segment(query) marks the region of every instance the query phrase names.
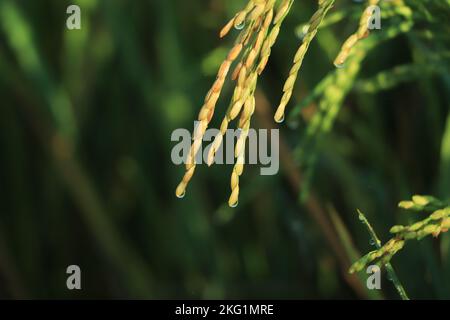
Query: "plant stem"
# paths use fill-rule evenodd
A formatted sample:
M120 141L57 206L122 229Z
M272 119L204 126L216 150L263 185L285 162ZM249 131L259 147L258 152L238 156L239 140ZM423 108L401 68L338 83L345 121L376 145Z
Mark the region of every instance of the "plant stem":
M409 300L409 298L403 286L398 278L396 273L393 268L390 262L389 262L385 264L385 265L387 272L395 287L402 300ZM374 241L378 249L382 248L381 247L381 242L370 223L368 221L364 214L358 209L359 219L366 227L370 235Z

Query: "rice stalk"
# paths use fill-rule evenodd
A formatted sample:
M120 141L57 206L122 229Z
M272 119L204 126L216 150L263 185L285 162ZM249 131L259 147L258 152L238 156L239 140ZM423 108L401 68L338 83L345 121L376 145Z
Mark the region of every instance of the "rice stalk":
M204 134L213 116L216 104L219 98L222 88L232 64L241 56L231 75L231 80L236 82L230 103L220 127L219 133L215 136L207 157L208 166L212 165L218 150L222 144L224 136L231 122L241 115L238 126L242 133L237 141L235 152L236 162L231 175L231 192L229 204L232 208L238 204L239 188L239 178L243 171L245 150L245 141L247 137L251 119L255 106L254 93L258 77L264 69L270 56L270 50L277 38L282 23L294 0L282 0L274 16L274 8L277 0L251 0L244 9L236 14L221 30L219 36L223 37L227 35L233 27L241 30L235 45L219 69L215 83L206 96L205 103L199 114L199 124L194 133L194 139L186 164L186 172L176 190L176 196L182 198L185 194L187 186L195 171L195 157L201 145Z
M392 266L390 262L385 262L385 266L390 278L394 284L395 287L400 296L404 300L410 300L405 290ZM366 227L371 237L371 240L378 249L379 251L382 248L380 239L378 237L373 228L363 213L359 209L358 211L359 219Z
M439 200L431 196L414 195L411 200L402 201L398 204L400 208L411 211L432 212L428 217L410 225L395 225L389 231L395 236L383 245L372 231L371 235L374 239L377 245L377 249L366 254L352 265L349 270L350 273L358 272L364 269L368 264L374 264L390 266L389 262L405 245L408 241L415 240L420 240L430 235L436 238L442 233L447 232L450 228L450 206L447 202ZM360 220L364 223L368 221L360 211Z
M274 116L274 120L279 123L284 121L285 115L285 109L290 100L296 80L304 58L310 44L317 33L319 26L329 10L334 5L334 0L319 0L319 6L316 12L314 13L309 22L309 28L294 58L292 66L287 79L283 88L283 92L284 92L277 110Z
M340 51L337 56L334 62L336 67L342 67L350 54L354 46L362 39L369 35L369 19L371 18L372 14L371 8L379 3L379 0L367 0L367 6L364 11L360 19L359 26L358 30L353 34L349 36L342 46Z

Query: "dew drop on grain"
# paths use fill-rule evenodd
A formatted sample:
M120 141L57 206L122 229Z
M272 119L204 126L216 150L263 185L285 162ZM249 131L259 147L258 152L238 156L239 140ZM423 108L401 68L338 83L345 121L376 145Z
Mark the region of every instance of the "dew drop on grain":
M344 63L334 63L335 67L339 69L344 68L345 64L344 66Z
M238 24L235 24L234 27L236 30L242 30L245 26L245 21L242 22Z
M285 119L285 115L283 114L281 118L277 119L274 120L278 123L283 123Z
M181 199L185 197L186 192L184 190L184 192L180 194L176 194L177 198L180 198Z

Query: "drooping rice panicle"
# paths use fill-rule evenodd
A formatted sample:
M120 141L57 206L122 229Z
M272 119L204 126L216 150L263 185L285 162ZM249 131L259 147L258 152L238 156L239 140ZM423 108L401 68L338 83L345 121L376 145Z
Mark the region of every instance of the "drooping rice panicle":
M403 248L406 242L412 240L420 240L428 236L438 237L442 233L447 232L450 228L450 206L446 203L433 198L433 197L417 195L412 197L412 201L401 201L398 206L406 210L421 211L429 211L431 207L432 213L426 218L407 226L401 225L396 225L391 228L389 232L395 236L382 246L380 245L377 250L372 251L361 258L352 265L349 270L350 273L358 272L365 268L368 264L377 263L383 265L389 262L396 253ZM434 199L433 203L429 201L430 197Z
M339 67L344 65L344 64L351 52L352 48L356 45L358 41L368 36L369 32L369 21L372 16L372 7L377 5L380 0L368 0L367 5L360 19L359 26L358 30L347 39L342 46L340 51L337 56L334 62L335 66Z
M318 2L319 6L316 12L314 13L309 22L309 28L294 58L294 63L290 71L288 78L285 83L283 90L284 93L282 97L278 108L275 114L274 118L276 122L280 122L284 121L285 114L285 109L292 95L294 85L296 80L303 61L305 55L308 49L311 42L314 38L318 30L318 28L321 22L326 15L328 11L334 4L334 0L319 0Z
M220 67L215 82L206 96L204 104L199 113L198 122L186 164L186 172L176 191L178 197L184 196L186 188L196 169L195 158L200 149L205 132L212 118L225 81L230 72L235 85L229 106L221 123L219 132L214 138L207 155L206 164L211 165L214 161L217 152L222 145L225 134L231 122L241 115L238 127L243 133L237 142L235 155L238 161L233 170L231 180L231 194L229 202L230 206L234 206L237 202L239 193L239 178L243 171L243 163L239 163L241 157L237 156L245 151L245 142L250 124L249 103L254 100L254 90L259 77L265 68L271 54L271 50L277 39L283 22L290 10L294 0L249 0L245 8L237 13L220 31L220 37L227 35L233 27L240 31L234 46ZM355 77L345 77L345 71L328 78L339 80L337 84L332 81L326 81L314 91L313 97L322 96L322 100L319 104L319 113L314 116L306 132L307 138L313 134L328 132L332 126L346 93L350 90L349 85L353 83ZM302 42L297 51L293 60L293 64L283 88L283 95L274 116L276 123L284 120L286 107L292 97L294 85L308 48L327 14L334 4L335 0L318 0L318 8L304 29ZM336 61L342 62L346 59L354 45L368 34L369 23L372 13L371 6L378 4L380 0L368 0L368 5L360 20L360 25L356 33L345 42ZM404 16L408 21L399 23L396 28L386 30L383 34L388 38L392 37L401 32L406 32L411 26L411 10L405 5L403 0L394 0L388 4L380 4L388 9L384 14L389 17L396 16ZM348 65L348 72L357 75L359 68L359 63L365 55L365 49L358 53L355 49L353 62ZM337 16L330 23L338 21L341 17ZM310 158L315 158L314 151ZM279 4L276 10L274 5Z
M269 34L264 41L261 51L261 57L257 69L258 74L261 75L266 66L270 56L272 47L275 43L278 37L282 23L289 12L294 0L283 0L278 10L273 22L275 26L271 30Z
M211 164L214 158L215 153L222 143L223 135L227 130L229 122L235 119L239 114L245 102L250 94L252 84L256 82L257 75L255 65L271 22L273 18L273 10L276 0L250 0L244 10L240 11L220 32L221 37L225 36L233 26L237 29L243 29L241 32L235 45L230 51L226 59L221 65L215 82L206 96L204 105L200 111L198 119L198 124L195 130L193 140L186 163L186 171L176 190L176 195L183 198L187 186L193 175L196 167L195 160L197 154L201 146L204 134L213 116L216 104L218 100L226 78L233 63L244 50L241 60L232 75L232 79L236 79L237 83L235 88L230 106L222 123L220 133L214 140L207 163Z
M271 7L265 17L260 30L256 36L254 43L243 63L239 65L239 73L235 90L232 101L226 115L223 120L220 130L213 143L209 151L207 163L211 165L214 160L215 155L223 140L223 137L228 127L229 123L237 117L241 112L241 116L237 127L242 131L236 143L235 152L236 163L233 169L231 177L231 194L229 200L229 205L233 207L237 206L239 194L239 178L242 174L244 166L245 152L245 143L250 126L250 120L255 108L255 104L254 91L256 86L258 75L256 71L257 65L257 59L260 54L264 41L267 36L269 27L273 19L273 10Z
M242 174L244 166L245 150L246 139L247 139L249 133L251 118L254 112L255 108L255 98L253 92L247 99L244 106L239 122L239 128L242 130L236 144L235 151L236 164L235 165L231 177L231 194L229 200L229 206L233 207L237 206L238 202L239 194L239 178Z
M235 71L237 75L237 84L235 88L230 106L221 124L220 131L215 138L208 154L207 164L210 165L213 163L215 155L222 143L224 134L228 128L229 123L237 117L250 92L252 84L257 79L257 73L254 71L256 59L260 52L270 24L273 18L273 9L267 12L264 22L256 37L254 45L250 50L244 61L239 64L238 67L239 72Z
M208 125L211 120L214 113L215 106L219 98L223 85L232 63L239 55L243 46L241 42L238 42L230 51L225 61L220 66L216 80L206 97L204 104L200 111L198 118L199 123L195 131L194 137L194 141L191 147L186 164L186 172L176 190L176 195L179 197L183 197L187 186L194 173L196 165L195 164L195 157L201 145L203 137Z

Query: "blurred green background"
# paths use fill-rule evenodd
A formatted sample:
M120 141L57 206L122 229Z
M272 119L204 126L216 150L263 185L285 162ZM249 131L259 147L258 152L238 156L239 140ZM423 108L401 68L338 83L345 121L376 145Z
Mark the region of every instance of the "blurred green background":
M175 198L175 189L185 170L171 162L171 132L177 128L193 129L193 123L219 66L233 42L236 31L221 41L217 32L247 2L243 0L78 0L0 0L0 298L256 298L323 299L398 298L391 282L384 276L381 291L366 290L366 274L348 276L347 270L351 263L371 248L367 232L357 219L356 208L363 210L384 242L391 224L419 219L397 209L397 202L418 193L450 198L450 102L449 43L448 4L426 9L430 18L420 22L410 31L376 45L366 56L337 116L334 126L314 148L314 163L301 164L301 143L311 115L315 113L317 98L302 108L297 124L276 124L271 120L300 40L295 31L313 15L317 1L296 1L286 21L258 86L256 112L251 125L255 128L278 127L281 131L280 173L274 176L259 176L259 165L248 165L241 180L241 196L238 208L228 208L230 165L198 168L184 199ZM410 244L391 261L411 298L450 298L450 238L448 234ZM330 13L343 12L343 17L332 26L321 29L307 54L290 108L303 100L328 73L336 71L332 62L345 38L355 31L364 4L348 0L338 1ZM396 83L370 91L370 83L382 71L400 65L413 65L413 72L395 78ZM66 266L78 264L82 271L82 291L69 291L66 287ZM82 30L66 30L66 7L77 3L82 9ZM212 126L219 126L233 87L227 83ZM382 22L386 28L397 23L395 19ZM309 185L308 192L298 197L303 185ZM386 84L395 71L380 82Z

